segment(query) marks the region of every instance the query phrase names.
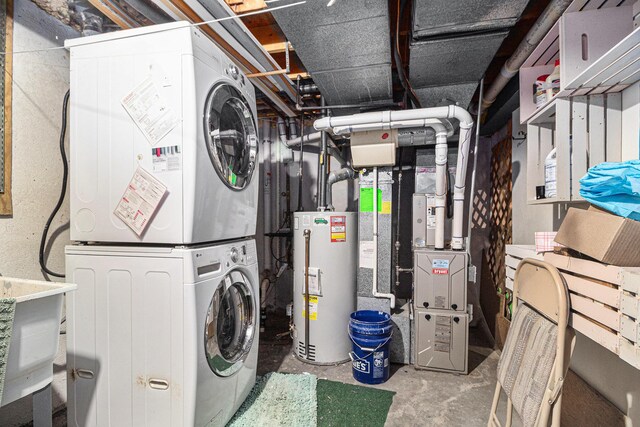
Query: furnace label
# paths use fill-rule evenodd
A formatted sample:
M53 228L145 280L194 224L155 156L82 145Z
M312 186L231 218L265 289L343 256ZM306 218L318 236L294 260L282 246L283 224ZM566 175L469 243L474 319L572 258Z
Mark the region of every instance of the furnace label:
M434 259L432 262L432 274L439 275L447 275L449 274L449 270L450 260L446 259Z

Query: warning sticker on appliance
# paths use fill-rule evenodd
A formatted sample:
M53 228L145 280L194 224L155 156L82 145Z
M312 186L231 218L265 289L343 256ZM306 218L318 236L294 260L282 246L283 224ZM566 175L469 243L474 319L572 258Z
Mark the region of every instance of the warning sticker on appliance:
M122 99L121 103L125 109L142 132L153 147L179 123L179 118L161 95L151 76L147 76L143 82L141 83Z
M181 168L181 155L180 148L177 144L176 146L166 147L157 147L152 149L152 154L153 172L157 173L180 170Z
M436 212L435 201L435 196L433 195L427 195L427 229L435 229L436 223L436 217L435 210Z
M167 191L166 186L152 175L140 167L138 167L124 193L114 212L115 215L119 218L139 236L143 234L159 206Z
M330 220L331 226L331 242L346 242L346 216L331 216Z
M316 296L309 296L309 314L310 312L309 319L312 320L317 320L318 301L318 297ZM303 306L302 315L304 319L306 316L306 308L307 307Z
M449 274L449 268L450 260L446 259L434 259L432 262L432 274L441 275L445 275Z

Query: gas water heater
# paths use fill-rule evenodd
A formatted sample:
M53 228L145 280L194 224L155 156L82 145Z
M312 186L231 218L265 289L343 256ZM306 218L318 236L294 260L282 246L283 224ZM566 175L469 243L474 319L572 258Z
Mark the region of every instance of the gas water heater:
M356 308L356 288L358 229L356 212L296 212L294 216L294 271L293 326L294 354L302 361L315 364L334 364L348 361L351 343L348 333L349 316Z

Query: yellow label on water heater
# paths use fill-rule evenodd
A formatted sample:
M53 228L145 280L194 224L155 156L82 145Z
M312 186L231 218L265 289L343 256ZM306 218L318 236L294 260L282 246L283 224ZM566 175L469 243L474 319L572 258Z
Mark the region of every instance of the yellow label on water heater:
M312 320L317 320L318 297L319 296L309 296L309 308L310 314L309 319ZM304 319L306 317L306 313L305 306L303 306L302 315Z

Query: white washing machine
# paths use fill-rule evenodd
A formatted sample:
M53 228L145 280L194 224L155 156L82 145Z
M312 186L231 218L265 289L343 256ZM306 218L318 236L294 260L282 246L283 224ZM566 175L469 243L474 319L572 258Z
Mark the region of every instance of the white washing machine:
M255 240L242 240L218 245L184 248L75 245L66 247L66 273L69 281L78 285L77 291L67 294L67 417L69 426L224 426L245 399L255 382L258 351L259 281Z
M69 40L65 44L71 54L70 141L70 170L71 240L87 242L156 243L181 245L226 240L255 235L259 182L255 169L258 161L257 117L254 87L220 49L196 27L183 22L165 24ZM142 168L167 189L155 212L154 203L144 198L143 209L137 209L135 201L124 210L132 222L143 218L136 232L114 213L138 168Z

